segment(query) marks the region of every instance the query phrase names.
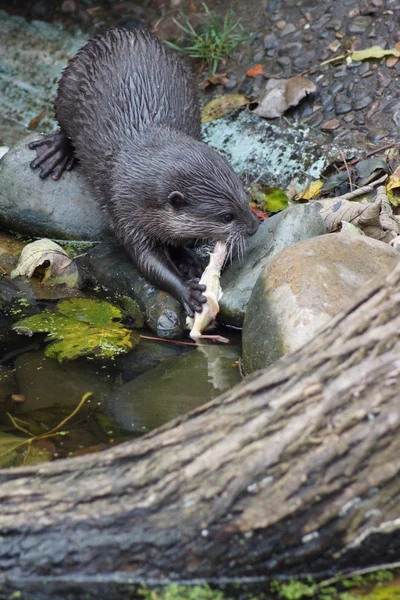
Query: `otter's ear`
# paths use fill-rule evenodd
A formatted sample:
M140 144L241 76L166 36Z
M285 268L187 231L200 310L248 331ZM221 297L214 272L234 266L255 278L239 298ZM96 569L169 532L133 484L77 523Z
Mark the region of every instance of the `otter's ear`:
M178 191L173 191L173 192L169 194L168 199L169 203L174 207L177 208L185 206L187 204L187 200L186 199L182 193Z

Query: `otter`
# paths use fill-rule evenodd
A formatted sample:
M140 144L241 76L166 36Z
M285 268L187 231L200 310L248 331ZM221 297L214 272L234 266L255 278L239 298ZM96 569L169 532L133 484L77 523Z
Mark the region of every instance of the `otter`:
M242 183L228 163L220 154L201 141L201 122L199 101L194 80L190 70L179 56L148 30L117 28L95 37L82 47L64 70L59 83L55 106L56 117L61 129L58 133L30 144L37 154L31 165L32 169L40 168L40 177L44 178L50 175L56 180L77 161L92 192L108 216L112 230L143 276L155 286L172 294L183 306L189 316L201 311L206 298L202 293L205 289L190 267L187 273L173 261L176 251L197 242L226 241L230 249L243 250L245 240L257 230L259 222L251 211Z

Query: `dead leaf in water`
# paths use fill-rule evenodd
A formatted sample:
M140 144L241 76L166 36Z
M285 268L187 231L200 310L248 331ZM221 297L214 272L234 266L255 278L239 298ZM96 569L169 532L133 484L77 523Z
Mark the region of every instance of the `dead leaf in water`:
M288 108L298 105L301 100L307 95L316 91L316 85L302 76L298 75L288 79L269 79L263 91L257 101L252 103L250 111L262 117L269 118L276 118L282 116Z
M249 104L249 98L243 94L233 94L225 96L215 99L206 104L202 110L202 123L210 122L222 117L234 110L239 108L243 108Z

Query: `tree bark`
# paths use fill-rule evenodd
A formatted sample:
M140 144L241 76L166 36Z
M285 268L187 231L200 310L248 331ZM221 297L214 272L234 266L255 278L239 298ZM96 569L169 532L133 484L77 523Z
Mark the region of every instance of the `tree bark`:
M138 581L149 582L171 580L237 581L241 578L262 579L271 575L317 574L399 560L400 518L400 379L400 265L388 277L370 286L353 305L332 320L309 344L264 371L253 374L228 393L140 439L94 455L0 472L0 581L4 598L10 589L36 590L36 599L40 590L56 589L73 584L110 586Z

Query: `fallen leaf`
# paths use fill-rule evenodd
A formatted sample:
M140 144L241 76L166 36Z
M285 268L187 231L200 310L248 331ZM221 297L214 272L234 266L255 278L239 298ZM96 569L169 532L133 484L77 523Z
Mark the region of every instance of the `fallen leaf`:
M368 158L357 163L356 167L357 174L359 177L366 178L370 177L374 172L379 171L383 171L382 175L384 173L388 173L388 167L387 163L383 160L378 158Z
M41 239L26 245L22 251L16 268L11 273L11 279L20 276L24 276L31 278L37 268L47 262L50 262L49 266L45 269L45 274L43 282L49 285L55 285L64 284L71 288L79 287L79 274L78 269L75 263L67 254L62 247L51 240L47 239Z
M228 83L229 79L226 74L227 73L216 73L216 74L208 76L204 82L203 87L203 89L205 89L211 85L224 85Z
M47 310L43 312L21 320L14 325L13 329L21 334L31 335L37 332L48 332L47 341L53 341L46 348L45 353L47 357L57 359L60 363L64 360L72 360L80 356L90 355L105 358L111 358L119 354L127 352L133 348L139 341L139 335L127 329L119 322L123 315L119 308L107 302L102 302L84 298L75 298L59 302L57 306L58 312Z
M394 206L398 206L400 203L400 167L397 168L388 179L386 183L386 192L389 200Z
M202 123L205 123L213 121L224 116L235 109L242 108L249 104L249 98L242 94L233 94L225 96L212 100L203 107L202 112Z
M252 103L250 111L258 115L267 118L276 118L282 116L287 109L298 104L305 96L316 91L316 85L302 76L298 75L288 79L269 79L263 91L257 101Z
M374 58L381 58L385 56L391 56L400 57L400 51L395 48L387 49L386 50L379 46L373 46L363 50L353 51L350 55L351 61L359 61L366 60Z
M327 178L322 186L321 191L328 192L333 190L339 186L343 183L348 180L348 175L346 170L342 172L338 172L334 173Z
M295 200L299 201L302 200L310 200L318 196L324 184L323 180L314 181L310 184L304 189L295 196Z
M28 125L28 129L30 130L34 130L40 123L46 115L46 111L44 109L40 114L33 118Z
M246 71L246 75L249 77L255 77L259 75L263 75L263 66L262 64L258 64L250 68Z

